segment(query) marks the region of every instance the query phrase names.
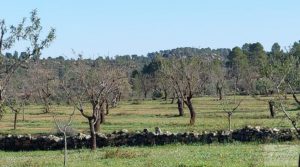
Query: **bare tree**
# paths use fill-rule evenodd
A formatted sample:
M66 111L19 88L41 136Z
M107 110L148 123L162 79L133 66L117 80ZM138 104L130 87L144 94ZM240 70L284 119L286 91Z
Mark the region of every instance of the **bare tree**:
M29 69L30 78L31 78L29 82L33 85L35 85L35 86L32 91L35 98L37 102L41 102L43 105L43 112L45 113L49 113L50 111L51 100L55 95L55 90L54 90L58 83L58 79L55 76L54 70L46 66L47 65L40 61L42 60L37 59L36 61L32 62L31 61L31 65Z
M223 110L223 111L227 113L228 123L228 130L231 131L232 124L231 123L233 113L236 111L242 102L244 100L241 100L237 103L235 103L235 102L228 99L223 99L222 104L221 102Z
M219 100L222 100L223 98L224 89L225 81L226 70L225 69L223 66L222 61L218 59L214 59L210 68L211 73L210 74L210 81L215 84L216 93L218 97Z
M284 83L285 83L286 75L284 75L282 79L278 84L276 87L277 91L277 95L279 106L281 110L284 114L286 118L290 121L292 125L300 137L300 128L298 128L297 119L298 118L292 118L292 117L286 110L284 99L284 97L282 97L282 93L281 89Z
M56 126L60 132L61 133L63 134L64 140L64 166L66 167L67 165L67 138L68 128L69 130L72 122L72 119L74 115L75 111L75 107L72 113L69 117L68 121L65 123L62 122L57 119L55 114L52 115L53 117L54 122Z
M1 59L0 64L0 114L2 115L4 107L5 95L5 91L10 81L12 76L19 67L26 63L29 58L34 57L39 57L43 49L48 47L55 38L55 29L52 28L44 39L40 40L41 33L42 27L40 23L40 19L37 15L37 10L32 10L30 20L29 24L27 24L25 17L18 26L10 26L10 30L8 34L4 19L0 21L0 55ZM2 53L3 50L11 49L17 41L29 41L30 45L27 49L25 54L23 54L20 58L16 59L9 59L3 56Z
M178 98L181 98L188 108L190 112L190 125L195 125L196 113L193 106L192 99L196 92L201 92L203 89L205 84L208 79L206 67L204 60L199 57L174 57L167 59L162 59L163 63L162 64L162 68L161 72L163 73L165 77L169 79L172 86L176 93Z
M298 115L293 116L291 113L287 112L287 101L285 97L285 93L287 88L291 89L293 95L296 95L295 94L292 87L290 83L298 79L298 76L295 76L295 73L299 72L298 66L297 64L299 60L295 59L292 53L290 53L283 62L282 62L277 66L277 70L274 74L272 78L275 84L274 89L276 90L275 97L276 97L274 101L277 105L279 109L284 115L287 120L289 120L299 137L300 135L300 129L298 126L299 117L300 113L298 113Z
M9 98L6 100L7 104L7 105L11 110L14 115L14 119L13 128L15 131L17 128L17 117L21 110L21 106L22 107L20 102L17 102L17 100L13 98Z
M177 100L177 107L179 112L179 116L183 116L184 114L183 106L183 102L180 96Z
M91 149L94 150L96 149L96 132L100 130L100 123L104 121L104 113L103 106L108 96L122 85L128 79L123 70L119 67L110 64L106 64L102 63L90 65L85 62L80 55L80 58L76 61L67 78L64 84L65 90L69 93L67 93L71 100L75 105L80 112L82 116L88 120L90 130L91 138ZM92 107L92 109L89 113L86 109L85 111L84 104L89 103Z
M296 103L300 106L300 101L297 97L295 92L290 83L288 83L288 85L291 91L293 97Z

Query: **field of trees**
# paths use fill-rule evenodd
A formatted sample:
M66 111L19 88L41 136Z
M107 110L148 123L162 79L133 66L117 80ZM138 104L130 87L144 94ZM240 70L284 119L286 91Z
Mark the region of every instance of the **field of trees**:
M255 143L241 143L219 144L216 143L208 145L198 144L174 144L162 146L146 147L115 147L101 148L92 153L87 149L73 150L69 150L68 157L69 166L94 166L95 164L103 166L263 166L269 163L265 148L266 146L284 147L283 152L289 146L298 150L299 142L296 141L291 143L273 143L269 144ZM127 129L133 132L137 130L142 131L145 127L154 132L154 127L160 127L162 131L181 132L199 132L206 131L225 130L228 128L227 115L220 106L220 103L216 97L207 97L195 98L194 102L197 113L197 121L194 126L188 126L189 117L187 113L182 117L178 117L177 108L175 104L170 104L171 99L166 102L162 100L148 100L140 101L137 105L134 101L121 102L118 107L111 109L109 114L106 118L106 122L101 125L101 133L109 133L123 129ZM268 107L265 101L259 101L249 96L238 96L237 99L245 99L244 103L234 114L232 121L232 129L241 128L248 125L267 127L288 128L291 126L282 113L279 113L276 118L270 119ZM55 134L59 133L50 114L40 114L42 106L34 105L30 105L25 107L25 120L22 122L22 116L19 117L17 130L13 130L13 122L14 114L8 113L1 121L1 133L14 134L31 134L36 135L40 133L47 134ZM0 152L1 158L0 158L2 166L61 166L63 159L63 155L62 151L42 151L20 152ZM80 113L75 113L73 120L72 127L75 133L88 133L88 122L82 117ZM55 112L61 120L68 120L65 116L73 108L69 106L59 106ZM289 166L295 166L298 157L292 152L286 157L279 159ZM291 112L295 113L293 98L288 96ZM49 161L49 159L55 159L58 161ZM271 164L277 163L271 160ZM187 112L187 107L183 109Z
M91 166L95 163L112 166L224 166L263 166L265 162L264 155L264 144L256 143L240 144L242 143L203 145L177 145L149 147L96 148L96 133L109 133L123 129L134 131L158 127L165 131L180 132L195 131L193 132L224 130L230 131L247 125L286 129L290 129L299 136L300 103L299 99L300 83L300 42L296 42L287 49L282 49L278 43L274 43L270 51L266 51L261 43L246 43L241 47L213 49L207 48L180 48L149 53L145 56L129 55L110 57L99 57L95 59L84 59L82 54L74 52L73 59L67 59L63 57L51 58L41 58L42 51L48 47L55 38L55 29L51 29L44 39L40 36L42 28L36 9L31 14L29 21L23 20L17 26L7 26L4 20L0 22L0 124L0 134L30 134L34 135L45 134L66 134L66 125L70 134L85 133L91 135L90 148L93 152L86 150L72 150L69 154L69 165L74 166ZM47 161L51 159L60 159L63 155L58 151L36 152L0 152L1 165L8 166L56 166L61 163L57 161ZM21 52L7 52L16 42L29 42L28 50ZM296 141L292 143L283 143L297 147L300 142ZM298 160L298 156L292 156L293 162Z

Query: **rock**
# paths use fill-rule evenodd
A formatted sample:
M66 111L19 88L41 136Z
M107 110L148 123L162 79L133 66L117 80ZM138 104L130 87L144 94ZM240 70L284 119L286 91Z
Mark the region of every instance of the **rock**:
M261 127L259 126L255 126L254 129L258 131L262 130L261 129Z
M149 132L148 135L149 136L155 136L157 135L153 132Z
M33 139L32 138L31 134L26 134L26 138L27 136L29 139Z
M53 141L58 142L62 140L61 138L53 135L49 135L48 138L50 140L55 140Z
M79 133L77 137L79 140L87 140L91 138L91 137L92 136L88 135L82 133Z
M163 133L159 127L155 127L155 134L159 135L162 134L163 134Z
M167 132L166 130L165 135L169 136L173 134L172 133L168 131Z
M280 130L276 128L271 129L274 131L272 132L278 133Z
M25 137L22 135L17 135L18 140L19 139Z
M123 129L122 128L121 133L128 133L128 130L127 129Z
M96 133L96 137L103 138L107 138L107 136L105 134L101 133Z
M213 137L217 136L218 133L217 132L213 132L211 133Z
M147 129L144 129L143 131L144 133L148 133L151 132Z
M247 129L253 129L253 127L249 125L248 125L244 128Z
M205 135L209 133L210 132L204 131L201 133Z

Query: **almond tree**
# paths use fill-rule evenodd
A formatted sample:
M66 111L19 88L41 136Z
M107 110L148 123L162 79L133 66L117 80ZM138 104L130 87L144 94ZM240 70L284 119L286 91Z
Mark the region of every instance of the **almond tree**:
M12 97L13 98L7 98L6 103L8 104L6 104L10 109L14 115L14 119L13 128L15 131L17 127L17 117L20 112L22 107L20 102L16 100L16 99Z
M297 114L294 114L287 111L287 101L285 97L285 93L288 88L290 88L293 95L295 96L294 90L291 85L291 83L296 82L299 78L298 73L299 75L299 69L298 62L300 60L296 59L293 55L293 52L291 52L286 56L285 60L276 67L276 72L274 72L274 74L271 79L274 83L275 97L274 103L278 105L275 106L278 106L278 110L282 112L287 120L290 121L290 122L298 135L299 137L300 135L300 129L299 125L300 115L299 108L297 108Z
M75 111L75 107L72 113L69 117L68 121L65 123L61 122L63 121L58 120L55 114L53 114L53 117L55 124L60 132L61 133L63 134L64 138L64 166L67 166L67 134L68 130L70 127L72 122L72 118L73 118Z
M207 68L206 64L207 64L206 60L201 59L201 57L175 57L170 58L162 58L162 67L161 71L164 75L170 81L171 85L175 92L178 98L182 99L187 106L189 110L190 114L190 125L195 125L196 113L193 106L192 99L196 93L200 93L204 88L206 81L208 81Z
M42 60L38 59L30 62L29 73L30 79L28 82L34 86L31 91L33 92L33 96L35 97L36 101L36 102L40 102L43 106L43 111L44 113L48 113L50 112L51 98L55 97L55 87L57 87L58 81L53 69L49 68Z
M106 99L114 92L125 82L127 82L127 77L125 74L124 70L119 67L112 64L107 64L96 62L92 65L89 64L82 59L82 55L75 63L68 75L63 84L66 91L70 99L76 107L80 112L82 116L88 120L91 138L91 149L94 150L96 149L96 132L100 130L100 123L104 121L105 114L103 109ZM86 103L87 104L91 105L92 110L88 110L84 107Z
M55 39L55 29L51 28L51 29L44 39L41 39L41 33L42 27L40 22L41 20L37 14L37 10L33 10L31 13L31 16L28 24L25 18L16 26L10 26L10 28L7 27L4 20L0 20L0 115L2 116L4 110L5 92L9 84L12 77L16 70L27 62L27 60L33 57L40 57L42 50L50 46L51 42ZM5 50L12 49L15 43L22 41L27 41L31 44L27 48L24 54L17 59L10 59L4 56L3 56L2 52ZM7 30L10 29L10 31Z
M238 103L235 103L235 101L231 101L230 99L223 99L222 104L221 102L223 110L223 111L227 113L228 123L228 130L231 131L231 122L233 113L237 110L240 105L242 101L241 99Z

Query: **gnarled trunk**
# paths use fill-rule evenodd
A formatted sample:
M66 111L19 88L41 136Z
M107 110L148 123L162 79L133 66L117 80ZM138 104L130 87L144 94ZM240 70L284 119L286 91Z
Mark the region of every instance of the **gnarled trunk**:
M103 105L105 104L101 104L99 108L97 107L94 108L95 111L94 112L98 114L96 114L97 116L96 121L94 125L95 132L99 132L100 130L100 124L104 123L105 121L105 114L104 107Z
M273 119L276 115L275 108L275 102L273 100L269 100L271 101L268 101L269 107L270 115Z
M178 98L177 102L178 106L179 116L183 116L184 115L183 106L183 102L181 98Z
M117 97L118 98L116 98L119 103L121 100L122 93L120 92Z
M105 114L103 106L101 106L100 109L100 124L106 123L105 122Z
M89 118L88 122L89 120L90 133L91 137L90 140L90 144L91 150L96 150L96 146L97 148L96 143L96 133L94 127L94 120L93 118Z
M222 85L218 82L216 85L216 90L219 97L219 100L222 100L223 98L222 89L223 89Z
M16 130L17 118L18 113L16 112L14 112L14 130Z
M148 91L144 90L144 99L148 98L147 97Z
M194 125L195 123L196 116L196 112L194 110L191 99L193 97L187 97L187 99L188 100L184 101L188 108L190 112L190 125Z
M99 132L100 130L101 118L100 111L98 107L95 107L94 109L94 113L98 113L95 115L97 116L95 121L96 121L94 125L94 128L95 132Z
M167 101L168 94L166 89L164 89L164 101Z
M106 111L106 115L110 114L109 113L109 104L107 99L105 102Z
M43 98L44 104L44 113L49 113L50 112L50 108L49 103L47 98Z
M294 94L293 92L293 97L295 101L299 106L300 104L300 102L296 96L295 92Z

